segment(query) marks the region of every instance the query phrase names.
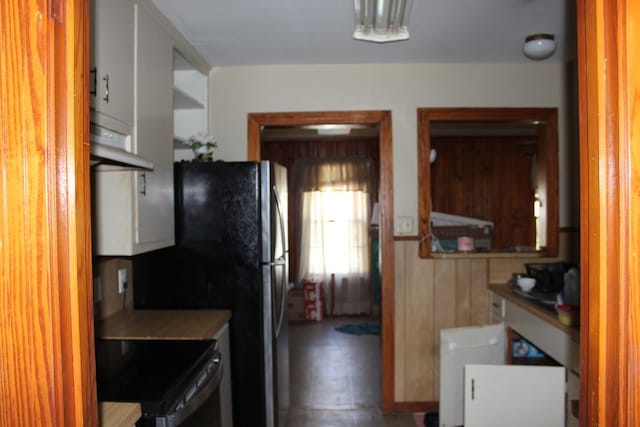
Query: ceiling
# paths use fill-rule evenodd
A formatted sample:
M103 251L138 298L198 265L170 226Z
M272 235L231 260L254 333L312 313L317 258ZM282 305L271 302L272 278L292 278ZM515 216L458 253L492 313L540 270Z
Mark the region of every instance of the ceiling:
M353 27L353 1L347 0L152 0L155 4L202 55L214 66L260 65L267 64L342 64L377 63L525 63L530 61L521 54L523 40L528 34L544 32L554 34L558 45L556 53L546 62L565 62L575 58L575 2L570 0L414 0L409 26L410 40L384 44L376 44L352 39Z

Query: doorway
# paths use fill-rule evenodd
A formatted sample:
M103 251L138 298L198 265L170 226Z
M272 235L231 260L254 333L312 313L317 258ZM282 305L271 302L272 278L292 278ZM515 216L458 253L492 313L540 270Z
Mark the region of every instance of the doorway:
M379 209L380 262L381 304L380 312L381 326L381 391L382 411L392 411L394 405L393 386L394 373L393 369L394 359L393 348L394 338L393 311L394 305L393 296L394 292L393 217L392 147L391 130L391 113L387 111L341 111L337 112L264 113L248 114L248 160L262 160L264 149L260 132L266 127L274 126L281 127L293 126L342 125L361 125L376 126L378 131L379 185L378 193Z

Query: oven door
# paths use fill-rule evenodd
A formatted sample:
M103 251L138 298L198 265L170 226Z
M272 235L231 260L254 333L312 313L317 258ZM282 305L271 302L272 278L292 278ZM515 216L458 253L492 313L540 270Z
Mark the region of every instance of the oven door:
M146 414L145 418L155 418L155 427L174 427L178 426L187 427L191 424L200 426L199 419L205 419L208 426L214 426L219 425L219 396L217 392L222 376L222 362L221 353L216 351L207 363L193 379L190 385L188 385L166 413L154 414Z
M97 340L96 345L96 365L98 392L98 400L103 401L136 402L141 404L143 416L136 425L168 427L190 425L191 419L202 418L206 421L205 425L219 425L219 399L217 392L223 373L223 361L215 340L204 341L188 340Z

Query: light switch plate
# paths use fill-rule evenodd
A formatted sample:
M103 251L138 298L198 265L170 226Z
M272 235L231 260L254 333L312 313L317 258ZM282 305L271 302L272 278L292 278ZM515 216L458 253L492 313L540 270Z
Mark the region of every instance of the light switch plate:
M395 231L396 235L408 235L415 234L414 227L414 221L413 217L409 216L397 216L395 224Z

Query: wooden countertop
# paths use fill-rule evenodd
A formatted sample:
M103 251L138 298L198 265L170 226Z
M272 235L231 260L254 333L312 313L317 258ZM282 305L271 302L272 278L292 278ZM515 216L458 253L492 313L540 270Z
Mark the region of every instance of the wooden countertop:
M102 427L130 427L134 425L141 416L141 407L139 403L109 402L101 402L99 405L99 425Z
M567 333L575 342L579 343L580 333L580 326L568 326L563 324L559 321L555 311L548 310L521 296L515 294L509 286L504 284L491 284L488 286L489 290L517 305L525 310L549 323L553 326Z
M135 310L120 312L99 322L96 327L96 337L103 339L179 339L212 339L218 332L231 318L231 310Z

